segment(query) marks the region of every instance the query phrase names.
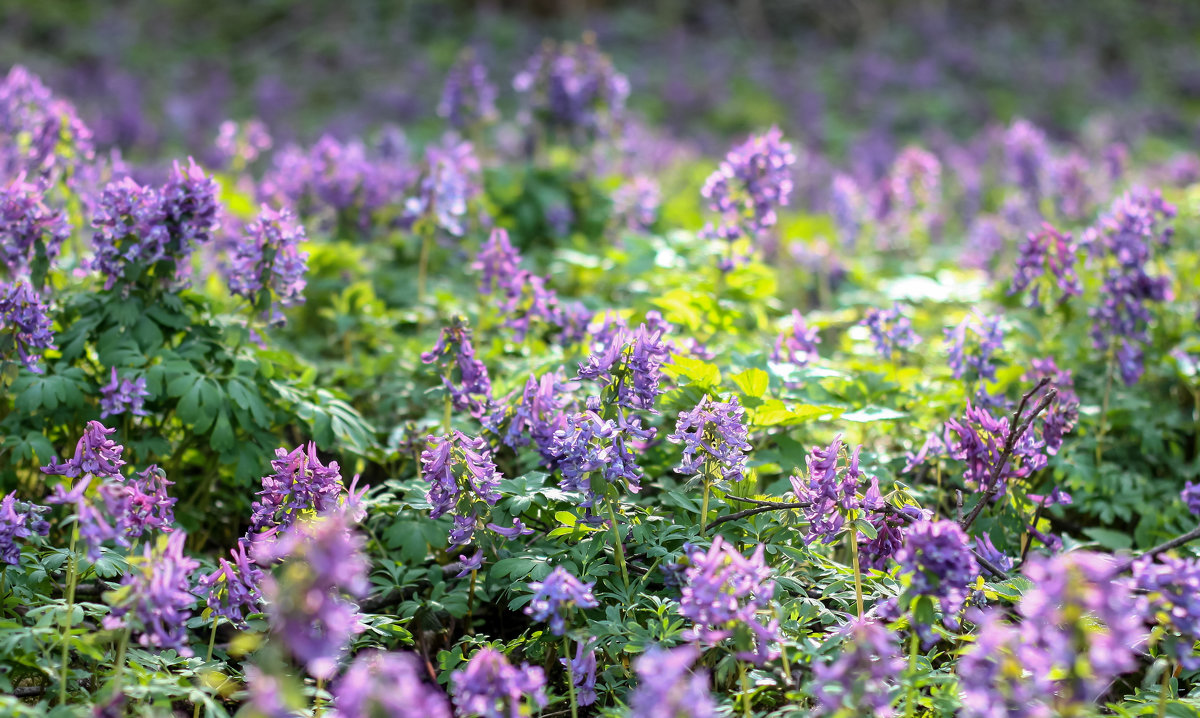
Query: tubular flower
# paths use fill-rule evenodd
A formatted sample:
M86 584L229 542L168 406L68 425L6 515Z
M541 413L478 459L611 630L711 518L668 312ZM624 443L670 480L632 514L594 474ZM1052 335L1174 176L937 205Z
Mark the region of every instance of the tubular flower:
M896 636L879 622L855 617L838 631L838 637L849 643L836 660L828 664L818 663L813 666L816 683L814 695L824 715L833 715L848 706L861 713L884 718L891 716L891 694L904 669L904 662L900 655Z
M1190 512L1200 516L1200 483L1194 483L1187 480L1185 487L1181 493L1181 497Z
M49 523L41 518L42 514L49 511L49 507L17 501L15 491L0 499L0 563L16 566L20 563L21 549L16 540L25 539L35 534L46 536L49 532Z
M497 117L496 105L497 89L488 79L487 69L474 52L469 49L462 52L448 73L437 109L437 114L448 122L451 127L461 130L494 121Z
M0 282L0 357L7 359L13 349L27 370L38 373L43 371L39 365L41 350L55 348L51 320L47 308L35 290L22 280L11 284Z
M535 621L548 621L552 634L562 636L566 629L566 613L575 608L585 609L599 606L591 591L592 584L584 583L560 566L554 569L543 581L530 583L529 587L533 592L533 598L523 611Z
M528 446L531 442L538 451L545 466L551 464L555 433L565 427L567 418L566 408L571 401L567 392L578 387L578 382L568 382L560 371L544 373L541 377L529 376L520 397L501 402L502 411L494 411L486 417L485 426L501 437L504 444L514 449Z
M40 470L46 474L75 478L85 474L101 478L121 478L120 469L126 462L120 458L124 448L106 437L117 430L106 427L98 421L89 421L82 436L77 443L74 457L63 464L57 464L57 457L52 457L50 463Z
M456 430L444 437L432 436L428 438L428 446L421 455L422 476L430 486L428 497L431 508L431 518L436 519L447 513L454 513L455 526L451 533L451 544L463 545L471 541L477 522L476 505L479 500L490 507L501 498L497 490L501 477L492 460L490 451L482 437L472 438Z
M416 655L411 653L386 653L373 651L359 654L333 688L334 718L376 718L380 716L391 718L451 718L450 705L445 695L437 686L430 685L421 679L421 664Z
M273 141L268 129L261 120L252 119L242 124L228 119L220 124L217 137L214 143L214 165L224 168L230 167L236 170L244 168L251 164L272 147Z
M1046 390L1052 388L1058 391L1040 420L1042 433L1048 455L1054 455L1061 448L1064 436L1076 427L1080 400L1075 390L1071 370L1059 370L1052 357L1031 360L1032 370L1022 377L1025 382L1039 382L1042 378L1050 377L1051 381L1046 388L1030 399L1038 402Z
M243 538L230 552L233 560L232 564L224 558L218 558L219 568L212 573L201 577L198 582L198 592L206 598L207 607L215 614L224 618L236 627L241 628L245 626L245 614L258 612L262 601L261 583L265 572L247 555L247 542Z
M682 474L693 475L706 474L708 480L719 478L726 481L740 481L745 478L746 462L746 452L751 448L747 440L747 431L743 421L744 410L739 404L735 395L729 402L716 402L706 395L691 412L680 412L675 433L667 437L671 442L685 444L682 461L675 471Z
M314 441L302 445L291 451L281 448L276 449L276 458L270 462L273 473L262 478L262 490L256 494L261 497L252 504L251 526L246 536L252 541L261 538L269 538L293 525L299 518L328 512L336 507L345 489L337 461L332 461L326 466L320 462Z
M173 649L183 656L193 655L187 644L186 622L190 618L196 598L190 591L190 576L199 566L198 562L184 555L183 550L186 534L180 530L160 539L155 547L146 545L140 562L134 564L124 578L111 614L104 621L105 628L111 629L130 625L131 618L140 645L160 649Z
M963 420L950 419L946 424L947 433L955 436L949 443L949 454L952 459L967 462L964 478L968 483L982 491L1004 490L1010 481L1027 477L1047 465L1046 442L1029 426L1017 441L1011 455L1001 464L1003 449L1010 430L1008 417L996 419L985 408L972 406L968 403Z
M480 418L485 414L491 402L492 387L486 366L476 358L470 330L461 319L456 318L451 325L443 329L433 349L420 355L424 364L439 364L443 384L450 395L453 407L460 411L469 411L473 417Z
M1013 296L1030 288L1030 303L1035 307L1042 306L1043 296L1059 305L1070 296L1082 295L1082 285L1075 268L1077 248L1070 234L1059 232L1046 222L1038 233L1028 233L1026 241L1021 244L1016 269L1008 294Z
M1037 208L1043 195L1046 175L1050 168L1050 156L1047 139L1041 129L1029 121L1019 118L1007 129L1003 141L1009 181L1023 192L1030 207Z
M1200 636L1200 563L1197 559L1162 556L1157 559L1142 559L1134 564L1134 583L1138 589L1145 592L1142 614L1163 626L1169 651L1185 670L1200 669L1200 657L1193 648Z
M1002 619L1003 611L993 610L981 615L973 609L968 615L977 626L974 641L959 660L957 673L965 718L1049 718L1052 714L1046 701L1053 689L1049 676L1027 672L1023 664L1023 656L1032 649L1022 649L1018 630Z
M631 718L716 718L716 707L709 689L709 675L703 668L692 672L691 668L700 654L700 649L693 645L684 645L669 650L653 647L635 661L634 666L639 678L639 684L630 697Z
M715 645L740 629L747 629L757 640L753 653L743 653L738 656L760 665L775 655L774 645L781 639L778 623L773 617L766 626L758 621L757 612L767 610L775 588L771 569L765 564L764 547L760 544L750 558L746 558L729 546L718 536L714 540L708 552L694 551L689 558L691 563L685 574L685 584L681 591L680 613L694 623L685 633L685 638Z
M899 303L888 309L869 308L860 323L869 329L877 354L888 360L894 360L899 352L915 345L919 339L912 328L911 321L901 314Z
M928 238L935 237L943 221L941 213L941 165L937 157L920 147L911 146L904 149L897 157L888 175L881 184L875 211L878 226L877 241L881 249L892 249L902 246L914 235L922 235Z
M559 485L563 490L582 494L581 507L588 508L593 507L597 497L593 491L590 475L597 472L606 481L624 486L631 493L639 493L642 472L629 445L634 440L644 440L653 436L652 430L643 429L637 416L628 418L623 425L616 421L603 419L593 410L567 416L563 429L556 430L550 452L554 464L563 475Z
M826 544L831 543L837 539L844 525L846 514L863 507L857 493L862 474L859 468L859 454L861 447L856 447L849 458L848 466L839 473L839 465L841 458L842 440L839 434L828 448L813 448L807 459L808 480L793 475L790 479L794 492L799 500L808 502L809 506L803 510L811 528L805 542L810 543L819 538Z
M994 381L996 377L996 368L993 362L993 355L1003 348L1003 334L999 318L986 318L974 312L965 318L956 326L945 330L945 338L949 354L948 363L955 379L962 379L970 374L972 379L979 381L981 385L976 395L987 395L981 384ZM968 344L968 334L974 335L975 339Z
M480 166L471 143L447 138L442 145L431 145L426 150L425 172L416 187L417 194L409 198L405 205L405 218L411 222L426 217L450 235L458 237L465 232L464 219L467 213L469 201L479 193L478 178Z
M306 239L304 227L285 209L275 211L264 205L255 221L247 225L244 236L232 247L228 279L230 291L233 295L243 297L262 310L272 324L280 324L285 320L278 307L290 307L304 302L308 254L298 248Z
M451 678L453 701L459 715L478 715L484 718L520 718L525 715L524 708L529 703L543 708L547 703L544 672L540 667L524 664L518 667L510 664L504 654L492 648L482 648L473 654L464 669L453 672Z
M762 135L754 136L732 149L701 189L701 194L710 210L720 216L720 226L707 225L702 232L703 236L731 243L745 236L761 241L765 233L777 224L777 208L788 205L794 185L791 173L796 157L790 144L783 140L781 131L775 126ZM722 262L722 270L732 269L737 260L727 257Z
M7 266L9 275L44 274L47 268L58 256L63 242L71 234L71 228L64 212L51 210L45 202L42 190L36 185L25 182L23 176L17 176L5 186L0 186L0 262Z
M611 340L604 344L588 358L587 362L579 364L579 377L612 388L618 406L655 413L654 404L657 398L662 392L662 366L670 357L669 349L663 341L661 329L651 329L647 324L643 324L631 335L626 329L619 329L611 336Z
M595 703L597 699L596 688L596 680L597 662L593 638L585 642L581 641L576 643L576 650L574 658L560 658L558 662L570 670L576 695L576 705L585 706Z
M118 380L117 367L111 367L111 379L109 383L101 387L101 418L120 415L128 412L135 416L147 416L144 406L145 399L150 396L144 376L140 376L135 380L131 381L127 378L123 380Z

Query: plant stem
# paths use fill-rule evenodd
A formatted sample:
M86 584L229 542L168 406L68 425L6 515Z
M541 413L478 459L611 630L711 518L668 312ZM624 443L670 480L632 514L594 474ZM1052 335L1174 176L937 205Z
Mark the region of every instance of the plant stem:
M428 233L424 233L422 240L421 250L419 259L417 283L417 303L421 305L424 301L426 293L427 271L432 242L432 236Z
M792 681L792 677L786 644L781 641L779 645L781 661L782 661L785 681L786 685L791 685ZM783 616L780 608L777 604L775 608L776 619L782 623Z
M444 399L444 405L443 428L445 434L448 435L452 432L452 400L449 392L447 392Z
M905 712L906 718L913 718L915 715L915 706L917 695L915 680L916 666L919 641L914 614L911 627L912 633L910 641L910 651L908 667L908 691L906 701L906 708Z
M707 475L703 479L703 497L702 502L700 527L702 536L706 535L706 527L711 487Z
M608 505L612 528L614 542L615 554L625 588L628 592L630 586L624 552L622 539L620 535L616 513L614 504L610 496L606 495L605 500Z
M860 619L864 616L863 595L857 536L857 529L852 526L849 532L852 559L852 563L855 579L855 590L857 614Z
M1110 346L1106 363L1106 374L1105 387L1099 420L1100 424L1097 432L1095 452L1095 465L1098 473L1102 460L1103 448L1102 444L1107 432L1107 417L1113 380L1114 351Z
M211 661L214 649L218 625L221 617L214 615L212 626L205 659L206 663ZM195 704L193 712L193 718L199 718L200 708L200 704Z
M60 678L59 703L64 706L67 701L67 685L69 665L69 648L74 606L74 598L77 579L76 571L77 567L75 548L79 534L77 521L73 526L69 549L66 596L66 613L64 619L65 623L62 650L62 662Z
M742 692L743 718L751 718L751 699L749 685L745 668L745 663L742 661L738 661L739 673L739 678Z
M473 611L475 596L475 590L477 578L477 569L472 569L470 577L468 605L467 622L467 631L469 635L474 635L473 620Z
M122 633L120 638L114 671L114 680L112 694L114 696L121 695L121 690L123 675L126 659L126 653L131 631L131 629L127 624Z
M1165 718L1170 686L1170 680L1172 673L1172 665L1168 662L1163 674L1161 689L1157 713L1158 718Z
M321 694L324 690L324 678L319 678L316 682L316 694L314 697L314 718L319 718L323 713L323 702Z
M572 718L577 718L577 711L573 672L570 653L570 640L569 636L564 635L563 639L564 661L566 667L568 678L568 687L570 706L570 711Z

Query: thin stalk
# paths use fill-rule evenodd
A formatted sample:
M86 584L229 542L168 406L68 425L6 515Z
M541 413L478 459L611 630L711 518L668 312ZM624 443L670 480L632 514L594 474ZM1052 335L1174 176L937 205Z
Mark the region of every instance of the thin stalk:
M214 649L218 625L221 617L214 615L211 631L206 654L205 663L211 662ZM200 708L200 704L194 704L193 718L199 718Z
M1166 710L1170 688L1170 680L1172 673L1172 667L1169 661L1163 675L1157 713L1158 718L1165 718L1166 714Z
M703 479L703 493L701 513L701 535L705 537L707 527L706 523L707 519L710 495L711 487L707 475Z
M782 661L785 681L786 685L791 685L792 681L792 676L787 648L783 642L780 642L779 645L781 661ZM777 620L782 623L783 616L780 607L776 605L775 610Z
M452 407L453 409L452 399L448 391L445 393L444 404L443 427L445 435L450 435L452 429Z
M910 650L908 668L908 689L906 701L906 708L905 712L906 718L913 718L915 715L915 705L917 696L917 692L914 677L916 672L916 668L919 640L916 628L914 615L911 627L912 631L912 635L910 641Z
M571 662L570 650L570 640L569 636L564 635L563 639L564 661L567 670L568 682L567 681L569 696L571 718L577 718L577 712L576 699L574 685L573 670Z
M849 532L852 559L852 563L855 579L855 589L857 613L860 619L864 616L863 594L857 535L857 529L852 526Z
M606 495L605 499L608 506L612 527L615 553L625 589L628 591L630 586L624 552L622 539L620 535L618 523L614 504L610 496Z
M120 638L114 671L114 680L112 694L114 696L121 695L121 690L123 675L126 659L126 653L131 631L132 630L127 624L122 633Z
M739 673L739 680L742 692L742 698L743 714L744 718L751 718L751 697L749 684L744 661L738 661Z
M69 665L69 647L73 616L75 591L77 579L77 563L75 549L79 534L78 523L74 523L69 546L69 551L66 596L66 610L62 652L62 662L60 678L59 703L65 705L67 701L67 685Z
M425 298L429 257L433 238L430 233L424 233L422 240L421 250L419 258L417 284L417 304L423 304Z
M470 577L468 605L467 622L467 631L469 635L474 635L473 620L473 611L475 599L475 590L477 578L477 569L472 569Z
M1106 373L1105 388L1102 400L1102 405L1099 419L1100 423L1097 433L1095 452L1095 465L1098 473L1101 464L1103 452L1103 441L1107 432L1107 416L1113 382L1114 354L1112 347L1110 347L1108 353L1106 364Z
M324 678L319 678L316 682L316 694L314 697L314 718L319 718L323 713L323 703L322 694L324 690Z

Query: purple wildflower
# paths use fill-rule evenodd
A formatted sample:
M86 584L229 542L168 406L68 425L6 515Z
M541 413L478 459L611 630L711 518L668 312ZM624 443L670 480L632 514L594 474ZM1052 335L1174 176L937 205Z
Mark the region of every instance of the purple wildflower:
M283 686L279 678L263 671L253 664L248 664L245 671L245 683L248 695L246 702L254 714L266 718L295 718L301 714L292 695Z
M481 549L471 556L459 554L460 569L459 573L455 575L455 578L463 578L470 575L472 572L477 571L483 566L484 558L484 554Z
M1019 631L1002 619L1003 612L995 609L982 615L972 609L969 615L978 628L973 642L960 659L957 671L965 718L1050 718L1051 713L1046 701L1053 691L1049 675L1027 674L1021 658L1029 649L1021 649Z
M16 501L16 493L12 492L0 500L0 563L19 566L21 551L17 539L26 539L36 533L45 537L49 531L49 524L40 516L50 508L48 507Z
M888 559L894 558L903 546L906 528L909 524L904 519L889 512L872 510L866 518L876 532L876 537L872 539L860 531L858 537L860 560L867 568L882 570L886 567ZM863 500L864 507L871 508L867 503L876 501L871 494L879 495L877 481L872 478L872 483ZM878 498L876 507L882 507L882 498Z
M453 701L459 715L478 715L484 718L521 718L528 701L541 708L547 704L544 672L540 667L523 664L519 667L511 665L503 653L491 648L482 648L474 653L464 669L453 672L451 678Z
M241 240L232 246L228 280L231 294L245 298L261 309L273 324L281 324L284 319L278 307L290 307L304 302L308 253L300 250L300 246L306 239L305 229L286 209L275 211L264 205L258 217L247 226Z
M982 532L979 536L975 537L975 551L982 557L997 567L1006 572L1012 569L1014 563L1013 559L996 548L992 542L988 534Z
M608 343L590 356L586 363L579 364L579 377L615 388L616 405L625 408L643 410L653 413L655 400L662 392L662 366L669 358L669 352L662 339L661 331L652 330L643 323L631 336L627 330L618 330Z
M333 688L334 718L373 718L379 716L394 718L451 718L449 703L442 690L421 680L421 663L414 653L386 653L373 651L359 654Z
M767 610L775 588L771 569L766 565L763 545L759 545L748 560L717 536L707 553L696 551L689 557L691 564L685 574L686 584L681 591L680 614L694 623L685 633L685 638L715 645L739 629L746 628L757 637L755 651L738 657L760 665L775 656L774 644L781 640L778 622L772 617L766 626L759 622L757 612Z
M1200 483L1194 483L1187 480L1185 487L1181 493L1181 497L1190 512L1200 516Z
M270 537L278 531L289 528L303 515L322 514L335 508L345 488L340 473L340 467L335 460L324 466L317 455L315 443L310 442L291 451L281 448L276 449L276 458L270 462L273 473L262 478L262 490L256 494L261 498L253 503L251 523L246 538Z
M156 547L146 544L141 561L133 563L122 581L122 590L118 592L118 602L103 623L109 629L125 626L133 619L139 644L148 648L173 649L183 656L193 655L187 644L186 622L190 618L196 598L190 591L190 576L199 566L198 562L184 555L183 550L187 535L180 530L159 539Z
M613 192L613 216L622 219L627 228L632 231L648 231L656 224L662 199L659 185L654 179L639 175Z
M595 649L591 646L596 642L594 638L586 642L577 642L575 655L572 659L560 658L559 662L565 667L569 668L576 694L576 705L585 706L595 703L597 699L596 688L596 679L597 661Z
M703 668L692 672L691 668L700 654L700 649L693 645L684 645L669 650L653 647L635 661L634 667L639 677L639 684L630 697L631 718L715 718L716 708L709 687L709 675Z
M496 108L497 89L488 79L487 69L472 50L468 49L463 51L447 75L436 113L448 122L451 127L461 130L495 121L498 114Z
M746 453L751 448L747 440L747 431L743 420L744 410L739 404L736 396L731 398L729 402L715 402L706 394L692 411L679 413L675 433L667 437L670 442L685 444L681 463L674 471L687 475L705 475L705 480L710 481L718 479L737 482L745 478L746 464Z
M881 249L893 249L901 246L913 236L935 237L943 220L940 213L942 167L936 156L919 147L911 146L904 149L897 157L888 175L881 184L875 208L876 219L879 226L877 241Z
M451 544L462 545L469 542L476 526L475 503L481 501L490 506L495 504L500 498L497 488L501 478L492 460L490 450L482 437L472 438L456 430L444 437L432 436L428 437L428 446L421 455L422 476L430 486L428 497L431 507L431 518L436 519L447 513L454 513L455 527L451 534Z
M1051 381L1043 390L1055 389L1057 393L1040 420L1042 434L1048 455L1055 455L1062 446L1064 436L1077 425L1080 400L1075 391L1071 370L1059 370L1052 357L1031 360L1032 370L1022 377L1022 381L1033 382L1049 377ZM1030 399L1038 402L1042 397L1042 391Z
M955 436L949 443L949 454L952 459L967 462L964 478L968 484L984 492L1003 491L1009 482L1027 477L1047 465L1046 444L1032 428L1028 428L1016 442L1012 454L1003 465L999 465L1004 446L1010 429L1008 417L996 419L986 409L968 404L963 420L951 419L946 424L947 432Z
M126 462L120 458L124 448L106 437L117 430L106 427L98 421L89 421L82 436L77 443L73 458L62 464L57 464L57 457L52 457L50 463L41 469L44 474L76 478L86 474L100 478L121 478L120 469Z
M622 484L632 493L639 493L642 471L629 446L631 439L648 439L654 434L649 430L643 429L637 416L628 418L623 426L616 421L603 419L593 410L567 416L564 426L555 433L550 452L554 464L563 475L559 485L563 490L582 494L581 507L592 508L597 497L593 493L590 475L597 471L607 482Z
M215 151L214 164L218 167L227 167L238 172L252 163L272 147L273 141L265 124L256 118L243 123L227 120L220 124L214 146Z
M534 534L533 530L526 527L524 523L518 518L514 518L512 528L505 528L493 523L487 523L486 528L508 540L514 540L520 536Z
M426 148L426 166L422 177L416 188L417 194L409 198L405 205L405 218L411 221L427 218L452 236L462 236L466 230L463 221L467 213L469 201L479 193L478 178L480 166L470 142L462 141L448 137L442 145L432 145Z
M1030 296L1031 305L1039 308L1042 304L1042 298L1052 299L1056 289L1058 297L1054 303L1062 303L1069 296L1079 296L1082 292L1082 285L1075 269L1077 249L1069 234L1060 233L1046 222L1039 233L1028 233L1027 240L1019 247L1020 254L1017 260L1017 269L1008 292L1011 295L1020 293L1031 287Z
M868 308L861 323L869 329L873 343L878 354L889 361L894 360L899 352L915 345L919 339L912 328L911 321L901 313L900 304L894 304L890 309Z
M533 594L531 601L523 611L534 620L549 623L550 631L555 635L561 636L566 632L566 613L575 608L585 609L593 608L599 605L591 591L592 584L582 582L559 565L543 581L530 583L529 587Z
M1043 195L1046 174L1050 164L1050 157L1047 140L1044 133L1034 124L1024 119L1017 119L1008 129L1004 136L1004 150L1009 181L1023 192L1030 207L1037 208Z
M1051 167L1051 181L1056 208L1059 214L1067 220L1078 221L1085 219L1094 208L1096 200L1096 192L1089 180L1092 171L1087 160L1080 152L1075 151L1060 159L1055 160Z
M858 618L850 621L837 632L838 637L850 643L831 664L815 663L813 669L816 680L814 694L823 714L835 714L848 707L859 713L886 718L892 715L891 694L904 669L904 664L895 635L879 622Z
M842 246L851 249L855 248L868 213L867 201L853 177L840 173L834 176L830 193L830 209Z
M73 104L54 96L38 77L19 65L14 65L0 84L0 136L11 139L13 145L0 152L0 176L11 177L26 173L43 177L53 181L74 167L90 162L94 153L91 131L80 119Z
M145 399L150 396L144 376L140 376L135 380L131 381L127 378L123 380L118 380L117 367L111 367L111 381L101 388L101 419L111 416L117 416L128 412L135 416L147 416L144 406Z
M548 41L527 63L523 70L514 77L513 86L520 99L519 121L531 129L536 125L549 135L560 135L570 142L586 141L615 134L624 121L625 102L629 93L629 81L614 68L611 60L598 49L592 36L585 36L582 43L563 43L560 47Z
M1164 625L1169 650L1186 671L1200 669L1200 657L1194 649L1195 642L1200 639L1200 559L1161 556L1157 561L1146 559L1137 561L1134 566L1134 582L1139 590L1146 592L1144 614Z
M758 240L777 223L777 208L788 205L794 185L791 167L797 161L791 145L783 140L781 131L775 126L762 135L753 136L731 150L717 169L706 181L700 192L709 209L720 216L720 225L715 227L710 224L703 229L702 235L712 239L721 239L731 243L745 236ZM723 270L733 269L729 260L723 260Z
M806 366L818 358L818 351L817 346L821 342L817 328L808 326L799 310L793 309L792 314L792 327L790 331L781 332L778 336L770 360L777 362L782 362L786 361L801 367Z
M482 417L491 401L492 386L486 366L476 358L469 328L461 318L455 318L451 325L443 328L438 340L432 350L421 354L421 360L426 364L439 364L443 384L450 395L454 408L461 411L467 410L476 418Z
M996 368L992 360L993 354L1003 348L1003 334L999 317L987 318L973 311L956 326L945 330L945 336L949 354L948 363L955 379L962 379L970 373L972 379L981 383L994 381L996 377ZM967 335L973 334L975 339L968 348ZM977 393L986 393L981 385Z
M40 374L40 350L55 349L52 322L47 308L35 290L22 280L11 284L0 282L0 348L5 358L14 348L22 364L30 371Z
M895 557L903 572L913 575L910 590L916 595L924 595L938 599L942 609L945 623L949 626L957 625L957 615L964 607L970 586L979 574L979 568L966 536L954 521L922 521L910 525L906 531L904 545Z
M0 186L0 262L7 266L10 275L44 274L46 268L59 254L63 242L72 232L65 213L48 208L41 189L18 176L4 186ZM39 262L44 265L40 269L36 266Z
M841 434L827 448L815 447L807 458L808 480L792 475L790 479L793 490L799 500L808 502L809 506L803 510L811 526L805 540L807 544L819 538L826 544L831 543L840 535L847 513L863 507L856 493L862 474L859 468L859 453L862 447L855 447L844 470L839 472L842 444Z
M510 398L500 404L502 411L494 411L487 416L485 424L490 430L498 434L506 445L514 449L526 446L532 442L541 455L543 464L549 465L552 461L552 453L555 433L565 427L566 419L565 410L571 400L566 392L578 387L578 382L567 382L560 371L544 373L541 377L530 375L519 398Z
M363 552L364 540L353 528L345 510L333 510L314 519L293 524L275 543L256 544L254 558L261 566L282 560L283 566L278 576L268 576L263 579L262 592L267 601L267 613L273 632L296 660L303 664L311 675L319 679L331 678L337 670L338 662L354 635L363 629L357 609L344 597L361 598L369 590L369 563Z
M245 614L259 611L263 598L260 586L264 575L263 570L247 554L247 542L243 539L238 541L236 548L231 550L232 564L223 557L218 558L218 569L212 573L201 577L198 581L198 592L205 597L208 608L216 615L224 618L236 627L241 628L245 626Z

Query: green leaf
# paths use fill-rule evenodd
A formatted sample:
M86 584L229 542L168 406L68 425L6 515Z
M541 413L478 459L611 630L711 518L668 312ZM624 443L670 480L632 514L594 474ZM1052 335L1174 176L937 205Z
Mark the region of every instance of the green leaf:
M767 372L756 368L749 368L729 378L741 391L747 398L761 398L765 393L769 384L769 376Z
M890 421L899 419L908 416L907 412L898 411L885 407L869 406L855 411L841 414L840 420L858 423L869 423L881 421Z

